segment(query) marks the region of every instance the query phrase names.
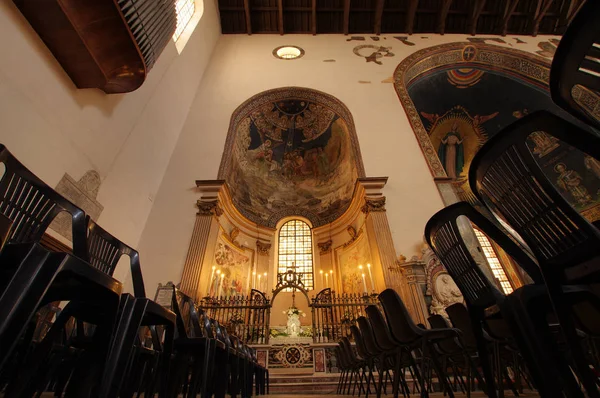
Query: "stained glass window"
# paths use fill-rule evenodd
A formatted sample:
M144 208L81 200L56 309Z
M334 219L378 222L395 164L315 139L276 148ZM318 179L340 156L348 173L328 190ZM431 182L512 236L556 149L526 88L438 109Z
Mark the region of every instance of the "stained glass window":
M502 265L499 260L495 250L486 235L476 228L474 228L475 234L477 238L490 267L495 278L499 280L501 286L505 294L509 294L513 292L513 289L511 284Z
M185 29L194 14L195 10L195 0L177 0L176 5L176 9L177 21L176 30L173 36L173 40L177 41Z
M278 269L278 273L284 273L295 267L295 271L300 274L303 282L307 290L312 290L314 286L313 277L312 233L309 225L300 220L292 220L285 223L281 228L279 234Z

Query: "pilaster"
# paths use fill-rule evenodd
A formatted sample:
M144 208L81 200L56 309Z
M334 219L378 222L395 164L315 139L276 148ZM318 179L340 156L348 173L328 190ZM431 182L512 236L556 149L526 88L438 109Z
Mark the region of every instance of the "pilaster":
M217 180L215 181L197 181L196 183L202 194L201 198L196 203L198 210L192 235L187 255L181 280L180 289L186 294L198 301L203 296L199 290L202 268L207 252L207 244L212 231L218 226L218 222L217 218L223 214L218 195L225 181Z

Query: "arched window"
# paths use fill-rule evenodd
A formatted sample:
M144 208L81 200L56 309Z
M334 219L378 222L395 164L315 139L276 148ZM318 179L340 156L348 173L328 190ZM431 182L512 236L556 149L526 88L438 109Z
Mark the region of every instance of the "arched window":
M285 223L281 228L279 234L278 263L278 273L285 273L289 269L295 267L295 271L302 275L302 281L308 291L314 289L313 274L312 235L311 230L308 224L300 220L292 220Z
M176 5L176 9L177 21L176 30L173 36L173 40L177 41L191 20L195 12L195 0L177 0Z
M513 292L513 288L501 263L495 250L487 236L481 231L476 228L473 228L477 238L494 276L499 282L505 294L509 294Z

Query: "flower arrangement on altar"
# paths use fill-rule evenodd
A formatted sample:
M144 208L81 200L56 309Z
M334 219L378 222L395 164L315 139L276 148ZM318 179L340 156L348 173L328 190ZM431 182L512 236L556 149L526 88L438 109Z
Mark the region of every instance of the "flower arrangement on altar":
M291 307L287 309L289 310L283 311L283 314L287 315L289 317L295 315L299 316L306 317L306 313L300 310L295 307Z

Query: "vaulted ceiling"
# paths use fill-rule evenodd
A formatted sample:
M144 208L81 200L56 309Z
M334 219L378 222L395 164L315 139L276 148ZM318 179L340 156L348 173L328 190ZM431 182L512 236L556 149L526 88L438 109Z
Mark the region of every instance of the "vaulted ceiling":
M380 0L218 0L221 19L221 25L223 34L256 33L278 34L297 33L313 34L332 33L350 34L355 33L370 34L393 33L442 33L485 34L515 34L526 35L549 34L562 34L585 0Z

